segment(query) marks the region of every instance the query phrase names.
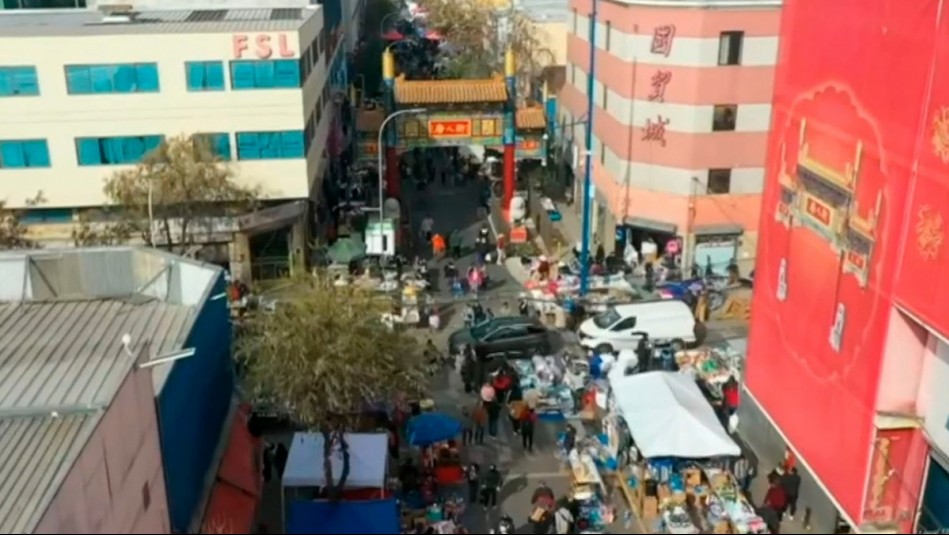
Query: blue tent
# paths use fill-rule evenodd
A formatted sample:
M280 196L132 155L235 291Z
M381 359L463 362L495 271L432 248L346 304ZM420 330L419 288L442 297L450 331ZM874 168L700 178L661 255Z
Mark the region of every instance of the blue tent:
M457 419L442 413L433 412L431 413L423 413L410 419L407 427L408 443L414 446L427 446L452 439L461 434L462 428L461 424Z
M331 534L344 535L380 535L397 534L401 532L399 508L396 500L391 499L368 501L341 501L334 504L327 501L305 501L297 500L289 502L286 523L286 533L294 534L327 535Z

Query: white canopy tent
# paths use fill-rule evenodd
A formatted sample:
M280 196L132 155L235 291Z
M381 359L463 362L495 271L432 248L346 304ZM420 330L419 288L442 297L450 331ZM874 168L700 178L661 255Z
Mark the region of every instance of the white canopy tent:
M611 373L610 384L617 410L623 417L640 452L645 458L672 457L697 459L702 458L740 455L740 448L726 432L712 408L693 379L683 374L659 371L624 376Z
M350 463L350 472L347 481L347 488L382 488L386 485L388 450L388 438L386 434L346 434L345 439L349 447ZM321 433L296 433L293 438L282 482L283 487L318 487L326 485L323 454L324 438ZM331 464L334 480L341 474L343 462L342 455L337 445L332 455Z

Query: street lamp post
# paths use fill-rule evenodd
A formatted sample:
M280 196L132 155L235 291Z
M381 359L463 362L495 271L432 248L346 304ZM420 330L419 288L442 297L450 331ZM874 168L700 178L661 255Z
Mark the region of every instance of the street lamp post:
M591 11L589 19L589 33L587 41L589 48L589 71L587 75L587 117L585 143L585 163L583 187L582 212L582 233L580 263L580 284L579 293L581 297L587 294L589 287L590 263L589 264L591 233L592 177L593 124L595 109L594 97L596 69L596 36L597 14L597 0L592 0Z
M426 108L411 108L413 109L398 110L388 115L381 124L378 132L377 149L377 161L379 197L379 206L380 224L384 216L385 184L384 151L383 152L384 134L389 121L401 115L417 114L427 112Z
M147 213L149 228L148 234L150 247L155 247L154 232L153 194L153 182L150 178L148 181L147 196Z

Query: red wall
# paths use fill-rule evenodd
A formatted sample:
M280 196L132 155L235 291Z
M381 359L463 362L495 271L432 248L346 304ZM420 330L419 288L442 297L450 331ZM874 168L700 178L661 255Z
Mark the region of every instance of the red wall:
M897 268L920 270L920 266L901 259L908 188L911 182L911 160L921 152L932 153L932 133L927 131L927 105L939 0L787 0L784 10L765 192L763 199L746 385L852 519L861 522L874 434L873 417L885 334ZM809 155L827 167L842 170L853 160L859 141L864 151L855 195L861 215L866 216L881 198L876 243L871 258L868 284L863 288L852 274L841 273L842 259L825 238L803 226L786 227L775 219L779 196L778 177L782 171L794 175L798 156L800 124L806 118ZM846 319L840 352L834 351L828 341L838 301L846 306ZM782 258L787 262L787 299L782 302L776 297ZM933 283L917 280L899 285L912 291L932 287ZM949 210L949 189L943 186L939 208Z

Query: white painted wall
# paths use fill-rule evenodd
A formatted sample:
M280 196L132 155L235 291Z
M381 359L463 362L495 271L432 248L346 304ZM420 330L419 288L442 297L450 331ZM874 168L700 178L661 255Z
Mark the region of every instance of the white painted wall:
M0 38L0 49L16 55L0 61L4 65L36 65L42 96L0 99L0 139L47 138L53 167L42 169L0 169L0 196L11 207L22 207L25 200L42 190L47 201L44 208L98 206L106 202L102 189L104 179L123 166L78 166L74 141L75 137L220 132L302 130L327 80L326 63L320 60L302 89L235 91L228 89L222 92L188 92L185 87L185 61L220 60L226 63L232 58L232 32L193 34L168 33L97 36ZM267 195L276 198L306 198L325 161L320 157L331 116L327 107L307 159L233 162L239 181L261 185ZM67 95L64 71L65 64L104 64L127 62L158 62L161 92L148 94ZM322 16L310 17L298 31L273 33L285 33L296 56L322 30ZM232 152L236 154L236 143L232 136Z
M621 59L630 62L635 58L649 57L648 63L655 65L667 65L689 67L711 67L718 66L719 38L675 37L672 49L668 57L652 54L650 50L652 41L652 35L624 33L613 26L611 30L609 52ZM741 66L774 66L777 60L778 44L778 36L767 37L747 37L743 40ZM576 36L584 41L588 40L590 19L578 13ZM597 46L602 49L605 44L606 24L597 23Z

